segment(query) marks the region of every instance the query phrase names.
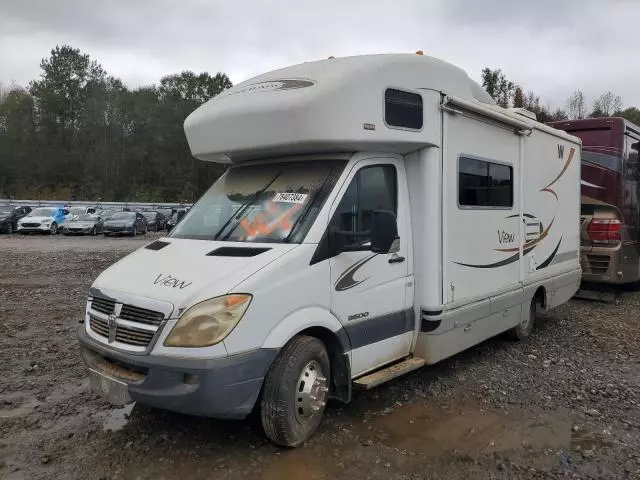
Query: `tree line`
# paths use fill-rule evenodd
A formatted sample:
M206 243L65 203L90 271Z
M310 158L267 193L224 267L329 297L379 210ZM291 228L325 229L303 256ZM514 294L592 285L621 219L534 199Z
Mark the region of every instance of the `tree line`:
M195 73L187 71L163 77L157 85L129 89L121 80L110 75L89 55L67 45L53 48L49 57L41 60L41 76L26 87L15 85L0 89L0 198L124 201L195 201L223 171L223 166L194 159L190 154L183 129L183 121L193 109L233 85L226 74ZM634 107L623 109L622 99L610 92L602 93L588 111L582 91L578 90L568 99L564 107L555 109L543 104L535 93L509 80L500 69L485 68L482 72L482 85L501 107L523 107L536 113L539 121L618 115L640 125L640 110Z
M124 201L194 201L221 174L223 167L194 159L190 154L183 128L183 121L195 108L232 85L226 74L198 74L188 71L163 77L157 85L129 89L118 79L108 75L99 63L77 49L65 45L54 48L49 57L42 60L40 78L31 82L27 88L15 85L0 91L0 198Z
M563 108L552 109L549 105L542 105L539 97L531 90L525 91L523 87L509 80L501 69L492 69L487 67L482 70L482 85L499 106L504 107L524 108L533 112L537 115L538 121L545 122L560 120L568 120L612 116L620 116L635 124L640 126L640 110L634 106L623 109L623 103L621 97L610 91L605 92L595 99L589 111L583 93L579 88L567 99Z

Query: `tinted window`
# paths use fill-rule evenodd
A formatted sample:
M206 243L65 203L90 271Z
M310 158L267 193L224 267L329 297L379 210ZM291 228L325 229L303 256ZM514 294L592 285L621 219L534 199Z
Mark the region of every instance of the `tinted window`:
M421 95L413 93L392 89L385 90L385 121L388 126L401 127L413 129L421 129L423 125L423 104Z
M483 207L511 207L513 203L513 169L509 166L460 156L459 163L459 180L458 201L460 206Z
M391 165L380 165L362 168L352 180L339 205L333 217L332 224L342 231L359 232L370 230L373 210L386 210L396 213L397 209L396 180L396 169Z

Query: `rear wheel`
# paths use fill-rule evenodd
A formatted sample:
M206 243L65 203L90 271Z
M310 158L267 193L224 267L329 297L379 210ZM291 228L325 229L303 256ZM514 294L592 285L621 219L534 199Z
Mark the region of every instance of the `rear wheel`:
M265 379L261 404L261 419L264 430L268 438L276 444L291 447L298 446L310 438L322 421L330 383L330 360L324 344L316 338L302 335L293 338L281 351L271 367Z
M97 230L95 226L91 229L90 235L91 234L92 236L96 236L97 232Z
M531 301L528 313L522 321L515 327L509 331L509 335L512 339L520 341L526 340L530 337L534 327L536 318L538 311L539 302L537 297L534 297Z
M138 236L137 235L137 227L134 225L131 236L134 237Z

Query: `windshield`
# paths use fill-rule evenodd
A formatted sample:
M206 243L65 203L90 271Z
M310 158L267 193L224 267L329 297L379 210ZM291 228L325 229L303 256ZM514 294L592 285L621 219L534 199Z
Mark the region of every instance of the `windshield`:
M301 242L323 203L345 165L345 161L328 161L310 160L302 162L287 162L233 167L224 174L185 215L171 233L170 237L245 242Z
M56 208L52 208L40 207L42 208L37 208L31 211L28 215L28 216L35 217L51 217L55 216L57 210Z
M151 219L155 220L156 216L156 212L143 212L143 214L147 219Z
M86 213L86 208L80 207L72 207L68 209L71 214L76 215L81 215Z
M108 218L111 220L131 220L135 218L135 213L133 212L115 212Z
M83 215L79 215L77 218L78 221L93 221L97 218L93 215L89 214L85 214Z

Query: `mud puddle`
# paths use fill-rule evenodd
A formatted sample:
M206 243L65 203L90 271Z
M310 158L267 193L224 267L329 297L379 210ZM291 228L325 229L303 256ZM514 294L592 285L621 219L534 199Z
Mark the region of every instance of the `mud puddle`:
M383 444L414 452L427 457L436 457L455 450L475 455L497 452L505 452L526 448L537 450L546 448L557 449L565 449L571 446L572 424L565 413L527 415L505 414L471 408L459 408L446 411L435 410L431 407L422 405L409 405L396 410L389 415L378 417L370 422L371 427L364 436L381 438Z
M102 429L105 431L109 431L116 432L122 430L129 422L131 413L136 403L132 403L120 408L115 409L100 415L102 418Z

